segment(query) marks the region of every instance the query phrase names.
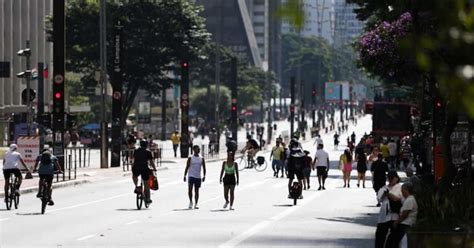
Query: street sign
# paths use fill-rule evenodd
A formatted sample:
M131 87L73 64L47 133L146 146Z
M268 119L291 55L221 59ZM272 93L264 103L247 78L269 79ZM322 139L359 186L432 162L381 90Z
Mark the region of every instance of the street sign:
M38 136L20 136L17 140L18 151L22 156L25 163L28 168L32 169L36 161L37 156L40 154L40 137Z

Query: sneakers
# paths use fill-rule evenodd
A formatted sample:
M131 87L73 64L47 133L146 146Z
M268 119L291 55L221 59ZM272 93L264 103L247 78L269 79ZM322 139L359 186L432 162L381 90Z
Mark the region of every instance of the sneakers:
M230 210L232 210L230 211L235 210L231 205L229 209Z
M53 206L54 204L54 202L51 198L48 203L49 206Z
M194 203L190 202L188 208L188 209L192 209L193 208L193 204Z
M227 201L223 206L224 209L226 209L229 203Z
M322 190L326 190L324 186L323 185Z
M200 208L196 205L195 204L194 209L198 209Z
M379 203L377 203L376 207L380 207L382 205Z
M322 188L323 187L319 186L318 190L319 192Z

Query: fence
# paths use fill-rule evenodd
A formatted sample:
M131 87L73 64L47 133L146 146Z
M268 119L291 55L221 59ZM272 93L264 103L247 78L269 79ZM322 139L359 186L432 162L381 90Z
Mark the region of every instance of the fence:
M90 148L86 147L67 147L64 151L64 164L63 173L61 177L60 174L56 174L56 182L77 179L77 168L84 167L90 167Z
M202 145L201 146L201 155L202 155L204 159L219 158L219 150L217 144L212 144L214 145L208 144L204 144Z
M121 153L122 159L122 163L123 171L129 171L131 168L133 164L133 158L135 149L132 149L124 148ZM153 162L155 163L156 167L161 167L162 163L162 153L163 149L161 144L157 145L153 149L149 149L152 154L153 158Z

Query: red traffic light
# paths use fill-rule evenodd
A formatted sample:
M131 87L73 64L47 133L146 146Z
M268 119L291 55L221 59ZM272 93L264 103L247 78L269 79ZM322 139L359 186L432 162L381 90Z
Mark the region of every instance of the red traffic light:
M442 106L442 105L441 101L437 100L435 104L437 108L441 108Z
M61 93L58 92L54 94L54 97L57 99L61 99Z
M183 61L182 63L181 61L181 67L184 68L188 68L189 67L189 63L187 61Z
M237 106L233 105L232 107L231 105L231 111L237 111Z

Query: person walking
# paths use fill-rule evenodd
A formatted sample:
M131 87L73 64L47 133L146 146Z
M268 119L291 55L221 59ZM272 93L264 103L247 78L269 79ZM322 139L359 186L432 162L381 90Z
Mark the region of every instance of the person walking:
M349 149L347 147L344 151L344 152L340 157L340 164L343 174L344 187L350 187L350 176L352 169L352 163L353 159Z
M225 210L230 203L229 210L234 210L233 205L235 199L234 194L235 186L239 184L239 174L238 165L235 161L235 156L234 152L229 151L227 157L227 161L223 162L220 174L220 183L224 185L224 193L225 203L223 207Z
M367 169L367 159L366 155L363 151L358 151L356 154L357 170L358 174L357 181L357 187L360 187L360 182L362 179L362 185L364 189L365 187L365 177Z
M175 159L177 156L177 150L179 145L181 141L181 138L178 131L174 131L171 136L171 138L174 154Z
M368 157L367 162L368 168L370 168L371 170L372 166L373 162L374 162L378 159L378 155L380 152L378 147L373 147L373 149L371 151L369 156ZM383 160L383 155L382 158Z
M372 164L371 169L373 181L373 188L376 194L378 193L381 188L385 186L387 172L389 171L387 163L383 160L383 155L380 153L378 153L377 158ZM380 202L378 202L377 206L380 206Z
M276 140L276 144L272 149L270 156L270 160L272 161L272 168L274 173L274 177L278 177L278 169L276 168L280 168L282 163L282 160L281 160L284 149L282 145L281 144L282 140L281 138L277 138ZM273 161L272 159L273 156Z
M280 165L282 166L279 168L277 168L277 178L280 170L281 170L281 177L279 178L283 178L286 174L287 177L288 169L288 161L289 151L285 143L283 141L282 144L283 151L281 159L282 163Z
M351 141L354 145L356 141L356 135L354 131L351 135Z
M401 157L403 164L405 170L409 168L410 161L412 154L412 150L410 145L408 141L406 140L405 139L402 143L401 148Z
M389 248L398 248L400 242L405 235L408 228L415 224L417 219L418 207L416 200L413 194L414 192L414 185L409 182L401 185L401 190L404 200L400 210L400 214L398 219L393 222L392 228L390 233L387 238L386 247Z
M319 187L318 190L325 190L325 180L326 180L329 169L329 156L327 152L323 149L325 145L321 144L319 144L317 149L314 160L313 165L313 170L316 168L318 180Z
M201 182L205 182L206 171L205 160L199 155L200 149L198 145L193 145L193 156L188 158L184 174L184 182L186 182L186 175L188 175L188 190L189 204L188 208L191 209L193 208L193 187L195 192L194 198L195 200L194 205L194 209L198 209L199 191L201 186ZM201 170L203 172L203 176L201 180Z
M397 145L393 138L391 138L389 143L387 145L388 150L389 154L388 161L387 161L390 165L392 170L393 169L399 169L398 166L399 168L397 161Z
M378 191L377 196L377 200L381 203L381 207L379 212L378 221L375 237L375 248L381 248L388 247L385 244L388 232L394 232L393 223L399 219L399 214L402 204L401 205L403 194L402 196L401 188L400 179L396 171L393 170L388 173L388 180L389 184L383 187Z
M338 149L339 141L339 134L336 132L333 137L334 139L334 149L336 150Z
M305 152L304 162L303 173L304 177L303 182L303 190L310 189L310 178L312 166L312 159L309 155L309 151L306 151L305 149L304 154Z

